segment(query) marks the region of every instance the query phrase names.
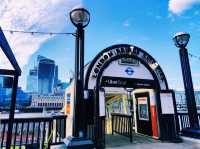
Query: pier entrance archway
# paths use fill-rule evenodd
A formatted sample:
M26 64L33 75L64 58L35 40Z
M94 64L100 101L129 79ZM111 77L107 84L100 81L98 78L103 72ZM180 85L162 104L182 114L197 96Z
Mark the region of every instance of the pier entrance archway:
M122 44L109 47L103 50L92 60L90 64L86 66L85 73L85 90L94 95L93 96L87 96L91 98L93 105L89 107L94 107L93 111L94 115L90 116L92 120L88 123L88 127L93 127L93 133L88 133L92 134L97 148L105 148L105 118L106 114L105 105L105 94L109 89L112 93L112 89L117 88L132 88L137 91L136 93L132 92L135 95L136 103L135 105L137 109L136 113L138 113L135 117L137 125L138 125L137 130L138 133L142 133L141 130L146 128L146 132L143 133L158 138L169 138L175 136L175 128L174 113L168 109L169 113L165 113L162 111L163 105L161 99L161 94L163 97L163 93L173 93L168 88L168 84L164 73L157 61L149 54L145 51L138 47L132 45L126 44ZM168 120L174 123L169 134L163 131L163 127L170 127L162 125ZM141 116L145 116L145 110L148 110L149 115L148 115L151 120L149 123L144 126L144 119L146 118ZM170 102L172 109L174 106L174 102ZM153 92L147 92L148 89L153 90ZM148 129L149 127L150 131L147 133ZM145 109L145 105L148 106ZM165 117L167 114L168 118ZM142 111L137 111L140 109Z

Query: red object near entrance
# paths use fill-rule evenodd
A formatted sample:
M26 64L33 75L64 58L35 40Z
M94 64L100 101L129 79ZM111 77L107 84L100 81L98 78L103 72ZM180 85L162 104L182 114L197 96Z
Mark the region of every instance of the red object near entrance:
M158 138L159 137L158 134L157 118L156 107L155 105L151 105L150 107L151 111L151 115L152 125L153 137Z

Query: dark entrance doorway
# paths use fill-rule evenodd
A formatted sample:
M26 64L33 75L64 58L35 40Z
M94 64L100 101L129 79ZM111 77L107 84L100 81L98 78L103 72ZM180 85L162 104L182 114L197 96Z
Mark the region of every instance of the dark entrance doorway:
M140 133L144 135L153 136L152 129L151 113L150 108L150 98L148 90L156 91L156 85L153 80L143 79L126 78L118 77L103 76L101 80L101 88L99 92L99 99L102 104L102 100L106 100L104 105L106 110L104 117L101 111L103 107L100 106L100 115L102 126L106 126L103 129L105 130L102 138L105 138L101 145L105 147L106 145L110 146L112 144L113 146L118 145L123 145L123 140L130 144L136 138L132 138L134 133ZM128 91L131 89L132 96L130 100L128 96ZM112 143L112 140L115 140L115 137L120 138L120 140ZM142 93L133 93L137 89L141 90L139 92L143 91ZM137 108L133 111L133 106ZM136 129L135 124L137 123L137 131ZM152 101L156 99L151 99ZM143 90L147 90L145 92ZM135 137L138 135L134 135ZM118 136L121 135L121 137Z
M150 100L149 93L147 92L143 93L139 93L135 94L136 102L136 116L137 128L137 132L143 134L147 135L152 136L152 124L150 108Z

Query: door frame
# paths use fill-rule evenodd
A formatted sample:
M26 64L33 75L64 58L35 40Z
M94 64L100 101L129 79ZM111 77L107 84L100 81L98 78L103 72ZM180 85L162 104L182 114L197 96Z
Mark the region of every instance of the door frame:
M136 111L135 115L136 113L136 117L135 121L137 126L136 130L137 128L137 133L143 134L144 135L153 136L152 121L151 115L150 102L150 93L146 91L145 92L137 93L134 94L135 98L135 105L136 109L135 113ZM139 131L139 126L138 128L139 124L139 113L138 109L139 111L138 102L138 98L139 98L141 97L147 97L148 114L149 121L150 122L148 122L150 126L149 128L150 128L149 132L148 132L145 134ZM141 119L140 121L142 121ZM145 121L144 119L143 121Z

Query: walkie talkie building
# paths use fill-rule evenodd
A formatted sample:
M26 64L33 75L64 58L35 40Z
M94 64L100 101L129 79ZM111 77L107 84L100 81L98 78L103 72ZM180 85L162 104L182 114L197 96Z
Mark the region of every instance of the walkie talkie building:
M55 63L55 61L45 57L39 55L37 58L37 65L34 69L30 70L29 75L27 79L27 88L28 92L33 92L40 94L49 94L53 93L53 89L56 85L58 82L58 67Z

